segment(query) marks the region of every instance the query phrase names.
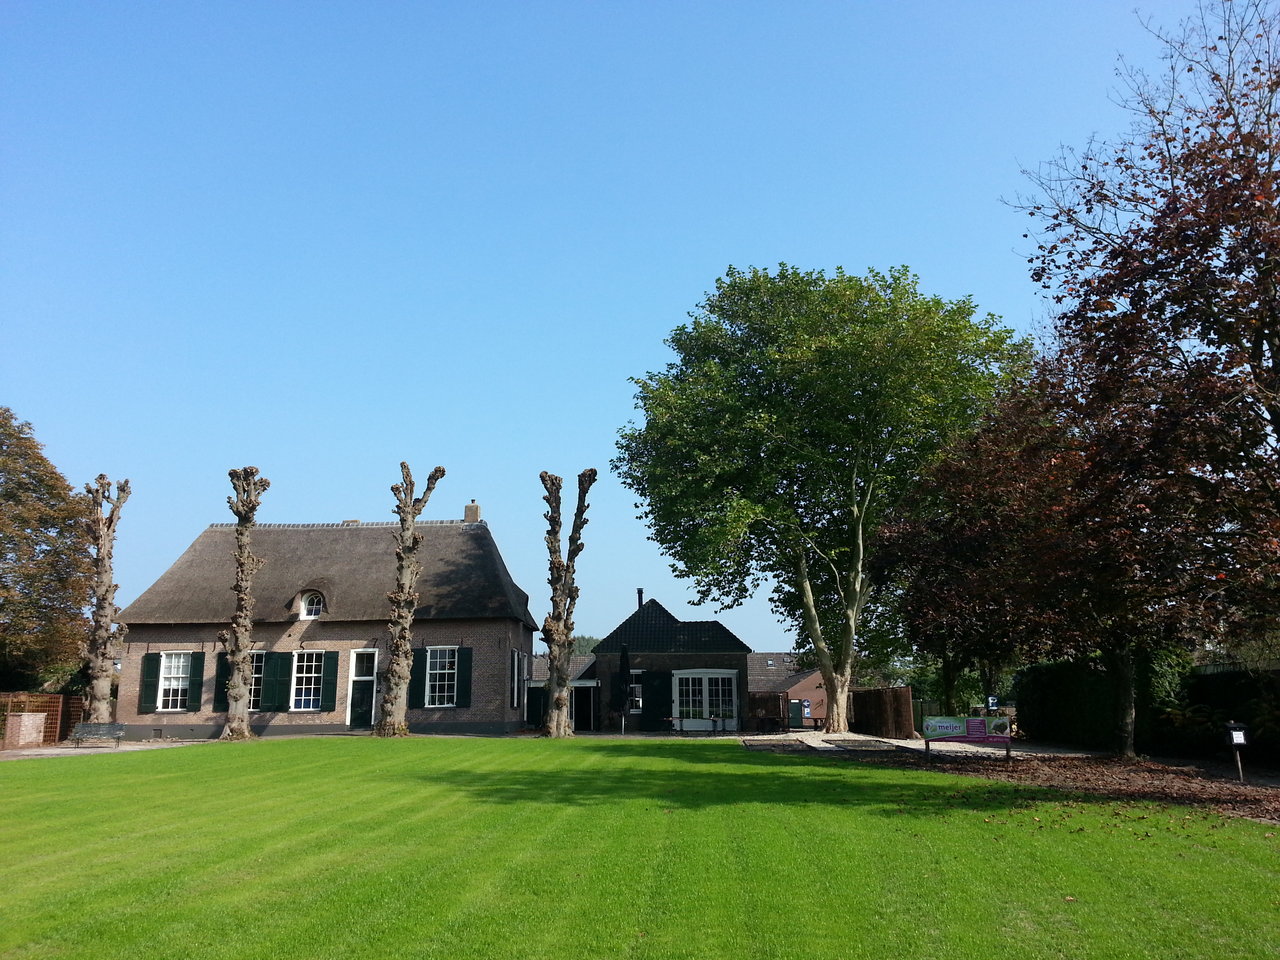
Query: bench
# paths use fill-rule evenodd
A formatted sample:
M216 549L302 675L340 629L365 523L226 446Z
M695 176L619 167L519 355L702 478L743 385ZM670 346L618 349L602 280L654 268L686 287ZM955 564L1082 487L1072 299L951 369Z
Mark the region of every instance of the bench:
M101 723L81 722L76 724L71 734L70 739L77 748L86 740L101 740L114 739L117 748L125 735L125 725L120 723Z

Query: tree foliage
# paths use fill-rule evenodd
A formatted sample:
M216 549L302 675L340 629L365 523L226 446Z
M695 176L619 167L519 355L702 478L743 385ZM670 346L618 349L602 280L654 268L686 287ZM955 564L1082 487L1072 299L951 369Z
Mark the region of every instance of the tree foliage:
M1275 586L1280 569L1280 463L1276 431L1280 409L1280 301L1278 294L1280 115L1277 110L1280 70L1275 54L1280 36L1273 4L1256 0L1205 2L1177 34L1156 33L1165 46L1167 73L1156 78L1130 73L1127 102L1135 118L1129 135L1064 153L1032 176L1043 196L1026 208L1042 227L1032 272L1062 306L1055 328L1061 404L1081 457L1081 479L1073 491L1097 540L1090 544L1091 570L1110 570L1109 586L1085 575L1097 643L1120 656L1111 665L1123 673L1133 647L1158 636L1218 645L1274 633Z
M1217 418L1201 394L1171 392L1167 400L1140 409L1114 408L1101 418L1088 396L1092 377L1080 356L1067 354L1042 361L1036 379L1004 400L983 428L937 464L886 538L895 577L903 583L899 611L917 648L961 667L971 664L990 669L1017 659L1068 658L1100 653L1120 696L1116 704L1117 749L1133 752L1134 665L1138 657L1218 639L1238 615L1239 562L1253 547L1234 519L1251 491L1236 487L1234 478L1209 475L1200 449L1177 439L1182 427L1195 436L1209 428L1194 421ZM1159 395L1161 385L1146 380L1145 389Z
M635 380L643 424L622 429L614 469L638 496L653 539L670 555L676 574L695 580L701 597L732 607L769 582L777 610L793 621L812 644L829 693L828 730L846 729L845 697L860 647L860 628L874 589L867 566L880 527L948 443L972 428L1000 385L1025 365L1029 349L991 316L977 319L972 302L924 296L906 268L859 277L799 270L782 263L776 272L730 270L687 323L667 340L678 357L663 371Z
M900 532L914 563L908 611L932 644L974 641L965 618L1006 631L1004 640L1028 656L1084 657L1099 653L1116 693L1117 749L1134 752L1135 662L1173 650L1235 643L1241 637L1269 634L1280 551L1280 504L1275 426L1280 409L1280 331L1274 272L1280 228L1276 205L1277 111L1276 26L1268 3L1205 2L1178 35L1155 33L1165 45L1167 73L1157 79L1130 72L1127 104L1135 119L1128 135L1064 153L1032 175L1043 196L1026 208L1042 227L1032 272L1059 304L1051 355L1041 363L1034 385L934 473L928 492L942 514Z
M1207 1L1178 34L1156 33L1164 45L1168 73L1158 79L1130 73L1127 101L1135 120L1128 136L1066 152L1032 176L1043 197L1026 208L1042 228L1032 272L1063 308L1055 326L1060 345L1091 372L1082 396L1099 418L1177 404L1179 395L1192 394L1215 415L1182 425L1173 441L1195 447L1208 472L1246 477L1250 486L1279 503L1277 425L1280 421L1280 300L1276 267L1280 259L1280 65L1275 58L1280 35L1273 4L1261 0Z
M83 612L90 598L90 566L86 531L87 505L43 454L41 445L34 437L30 424L18 420L11 409L0 406L0 689L19 690L37 686L53 672L74 668L87 626Z

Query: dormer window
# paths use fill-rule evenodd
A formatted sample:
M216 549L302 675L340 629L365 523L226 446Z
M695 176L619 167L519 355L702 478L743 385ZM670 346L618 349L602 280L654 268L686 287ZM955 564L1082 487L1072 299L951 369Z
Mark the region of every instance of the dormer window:
M302 595L300 619L307 620L318 618L324 611L324 596L317 591L308 591Z

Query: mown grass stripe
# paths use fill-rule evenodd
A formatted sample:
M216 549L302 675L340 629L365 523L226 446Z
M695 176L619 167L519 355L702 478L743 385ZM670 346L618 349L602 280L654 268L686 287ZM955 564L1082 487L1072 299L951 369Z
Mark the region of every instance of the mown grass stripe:
M754 754L722 742L669 741L316 738L0 764L0 954L7 958L181 956L192 958L562 958L866 958L887 956L1116 957L1270 957L1280 925L1277 843L1265 826L1176 809L1079 801L1016 786L801 757Z

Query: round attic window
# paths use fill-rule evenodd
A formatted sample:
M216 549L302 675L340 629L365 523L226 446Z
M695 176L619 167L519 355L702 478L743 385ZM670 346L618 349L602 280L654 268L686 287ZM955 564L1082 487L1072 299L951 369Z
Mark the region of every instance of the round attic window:
M309 591L304 593L301 599L301 610L300 619L316 619L324 612L324 599L322 594L316 591Z

